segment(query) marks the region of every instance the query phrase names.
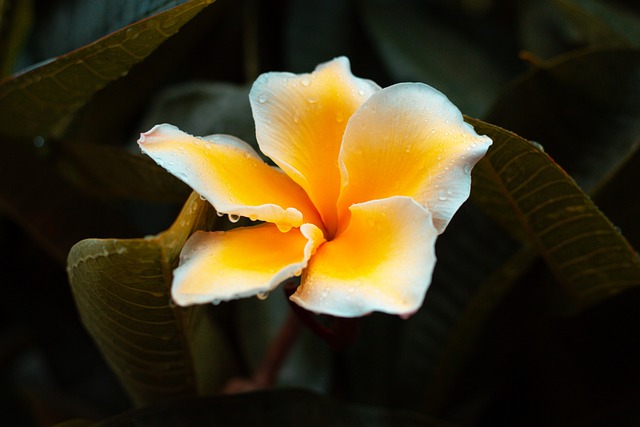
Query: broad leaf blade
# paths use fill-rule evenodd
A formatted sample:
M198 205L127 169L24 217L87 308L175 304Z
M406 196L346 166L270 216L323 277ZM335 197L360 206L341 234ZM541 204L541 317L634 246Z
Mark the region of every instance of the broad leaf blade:
M505 221L505 212L510 212L517 218L524 233L532 242L579 309L586 308L626 289L640 285L640 260L633 249L619 232L567 174L547 155L529 142L510 132L478 120L466 118L479 133L489 135L494 142L486 157L479 163L474 178L472 195L475 201L498 220ZM514 222L506 221L507 226L514 228Z
M284 389L223 396L183 400L162 405L134 410L95 424L95 427L120 427L137 425L154 426L236 426L240 425L253 426L298 426L302 425L310 427L331 426L379 426L452 427L451 424L414 412L345 403L306 391L291 389Z
M112 81L124 76L133 65L141 61L205 7L213 0L191 0L181 5L122 29L87 46L24 73L3 81L0 85L0 133L12 137L61 136L76 112L98 91Z
M68 173L74 184L91 194L95 194L102 198L108 198L149 201L154 202L182 202L188 197L190 190L188 186L164 170L147 157L136 154L122 148L97 144L83 143L81 144L68 144L64 146L70 155L68 161L67 169L71 169L74 173Z
M73 292L82 321L125 388L137 404L148 404L176 397L216 391L231 373L228 362L228 350L219 332L206 316L206 306L180 308L171 303L170 291L171 273L176 264L181 248L188 237L195 229L205 229L211 225L215 216L212 207L193 193L173 226L167 231L156 236L142 239L93 239L81 241L73 247L69 255L68 272ZM202 370L218 370L205 375ZM197 360L198 353L207 356Z
M130 236L135 235L135 230L130 221L110 207L89 197L72 186L61 176L56 157L51 153L46 145L40 149L11 141L0 141L0 210L18 224L52 256L63 265L72 246L81 239L97 235Z

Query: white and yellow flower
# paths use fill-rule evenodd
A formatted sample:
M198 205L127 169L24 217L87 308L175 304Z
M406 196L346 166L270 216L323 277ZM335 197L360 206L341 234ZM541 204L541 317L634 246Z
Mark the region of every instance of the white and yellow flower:
M265 73L253 85L250 96L259 147L279 168L268 166L248 144L227 134L197 138L164 123L143 134L138 142L143 151L209 201L219 213L229 214L230 218L246 217L262 223L229 231L197 232L184 245L179 266L174 273L172 296L179 305L222 301L268 293L289 277L301 275L301 284L290 299L310 311L344 317L354 317L377 311L408 316L421 306L436 262L434 243L458 208L469 197L472 166L487 152L491 139L477 135L458 110L442 93L422 83L403 83L384 88L351 74L348 59L339 58L319 66L311 74Z

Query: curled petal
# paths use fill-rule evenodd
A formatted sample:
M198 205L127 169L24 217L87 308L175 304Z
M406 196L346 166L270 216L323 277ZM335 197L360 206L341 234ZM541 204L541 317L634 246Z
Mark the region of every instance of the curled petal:
M260 76L254 84L250 93L250 101L256 125L256 135L261 150L298 184L304 189L318 210L327 228L332 234L337 224L336 202L340 189L340 174L337 161L344 129L351 115L363 102L380 88L372 82L354 77L351 73L348 59L343 57L320 65L313 73L298 75L280 72L267 73Z
M444 95L429 86L418 83L402 83L384 89L371 96L351 118L346 129L339 160L342 176L342 191L338 204L341 215L348 215L347 209L351 204L398 195L410 196L432 213L434 223L439 232L443 232L454 213L469 196L471 179L470 174L474 165L486 152L491 142L490 138L476 134L472 127L464 122L462 114Z
M318 215L304 191L281 171L266 164L247 143L228 135L215 135L203 138L196 138L171 125L164 124L156 126L142 135L138 142L142 150L158 163L190 186L213 205L220 212L275 223L284 230L293 227L298 227L305 222L320 223Z
M344 317L356 317L375 311L404 315L410 315L420 307L429 284L436 259L434 249L437 232L432 223L431 214L411 198L401 196L351 205L351 220L347 228L333 239L320 246L310 262L300 286L291 298L294 302L310 311Z
M180 265L174 272L172 295L177 304L186 305L225 301L269 292L286 279L300 274L306 266L309 259L324 240L322 231L313 224L303 224L300 229L292 229L285 233L281 232L272 224L262 224L256 226L239 228L226 232L221 231L207 232L199 231L192 235L186 243L181 253Z

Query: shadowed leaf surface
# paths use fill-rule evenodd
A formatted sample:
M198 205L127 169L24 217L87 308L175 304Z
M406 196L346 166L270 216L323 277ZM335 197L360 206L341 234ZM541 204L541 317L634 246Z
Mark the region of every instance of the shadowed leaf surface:
M306 391L285 389L217 397L203 398L179 401L163 405L135 410L93 425L97 427L161 426L216 426L216 427L245 425L278 426L364 426L370 427L381 426L405 427L416 426L453 427L451 424L412 412L344 403Z
M551 158L532 144L517 135L481 121L467 118L479 133L489 135L494 142L487 155L478 165L474 178L472 196L476 202L511 230L521 227L522 232L535 246L578 309L588 307L624 290L640 285L640 259L625 239L576 184Z
M640 138L640 50L618 48L608 49L580 50L545 63L527 73L507 87L492 107L486 121L510 130L527 139L536 141L543 145L547 153L571 175L586 192L591 192Z
M46 145L40 149L9 141L0 141L0 210L18 224L54 258L63 266L70 248L79 240L96 235L134 236L134 228L129 221L106 205L93 200L69 184L60 174L55 155L50 152Z
M228 358L228 349L216 326L206 314L207 305L183 308L171 304L170 289L173 268L177 265L179 253L188 236L196 229L206 229L212 225L215 216L213 208L193 193L174 224L169 230L156 236L142 239L93 239L81 241L72 248L68 261L68 271L72 289L82 321L133 400L138 404L148 404L176 397L216 391L232 372Z
M4 81L0 83L0 133L12 137L61 136L76 112L98 91L110 82L124 76L133 65L141 61L205 7L213 0L192 0L183 4L124 28L89 45Z
M139 200L154 202L182 202L187 198L190 192L189 187L157 165L149 158L121 148L103 145L82 143L66 145L75 174L71 174L75 184L81 188L102 198L109 198Z

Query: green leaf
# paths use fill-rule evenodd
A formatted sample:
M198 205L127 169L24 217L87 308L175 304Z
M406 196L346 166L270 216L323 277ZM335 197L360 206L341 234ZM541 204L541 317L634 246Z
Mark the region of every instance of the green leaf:
M453 427L449 424L414 412L350 404L302 390L283 389L223 396L183 400L152 407L134 410L95 424L94 427L154 426L240 426L298 426L302 425L310 427L321 426L390 426L423 427L432 426Z
M64 265L69 250L77 241L91 236L104 235L127 236L135 235L134 227L123 215L106 205L86 196L61 176L56 157L47 144L40 148L31 147L17 142L0 140L0 210L18 224L54 258Z
M0 78L10 74L14 68L16 60L25 41L32 22L33 8L32 0L16 1L4 0L0 2L0 46L3 46L0 50Z
M80 144L66 144L65 148L69 155L65 169L67 177L77 186L89 193L101 198L109 198L135 200L141 200L153 202L182 202L188 197L190 190L186 184L169 174L146 156L142 156L121 148L97 144L84 143Z
M632 10L627 8L620 4L596 0L556 0L555 3L560 10L566 13L573 27L573 31L581 33L582 37L591 45L604 44L613 44L640 47L640 16L634 14Z
M0 83L0 133L7 136L33 138L39 135L45 137L61 137L74 115L95 93L112 81L120 78L126 74L133 65L143 60L163 42L175 33L185 24L214 0L191 0L181 5L122 29L91 44Z
M39 5L35 24L27 50L25 60L36 62L52 57L59 56L77 49L98 39L138 21L184 3L187 0L148 0L135 2L131 1L114 2L110 0L66 0L49 2L45 7Z
M474 176L472 196L475 202L509 228L514 229L516 225L510 217L516 218L524 234L535 246L567 293L577 309L583 309L606 299L615 294L640 285L640 258L620 233L568 175L546 154L534 145L513 133L481 121L467 118L478 133L490 136L494 142L487 155L479 162Z
M619 48L576 51L545 63L527 73L507 87L491 109L485 120L509 130L527 139L536 141L543 145L546 152L570 174L588 194L600 183L629 151L634 143L640 139L640 83L637 77L640 72L640 50L634 49ZM628 191L632 192L636 189L631 186Z
M185 308L174 306L171 301L170 290L172 270L177 264L179 253L184 243L194 230L210 228L215 216L213 208L193 192L173 226L159 235L142 239L92 239L81 241L72 248L68 260L68 273L72 289L82 321L111 367L134 401L139 405L157 402L177 397L216 392L234 371L229 359L229 350L216 325L208 316L204 305Z
M499 31L500 27L492 25L490 16L478 21L476 16L465 16L459 11L447 11L421 0L371 0L359 3L364 22L385 65L395 81L421 81L433 86L447 95L465 113L475 116L482 115L498 91L510 78L514 63L503 59L512 57L497 55L506 46L504 42L506 35L496 37L495 31Z

